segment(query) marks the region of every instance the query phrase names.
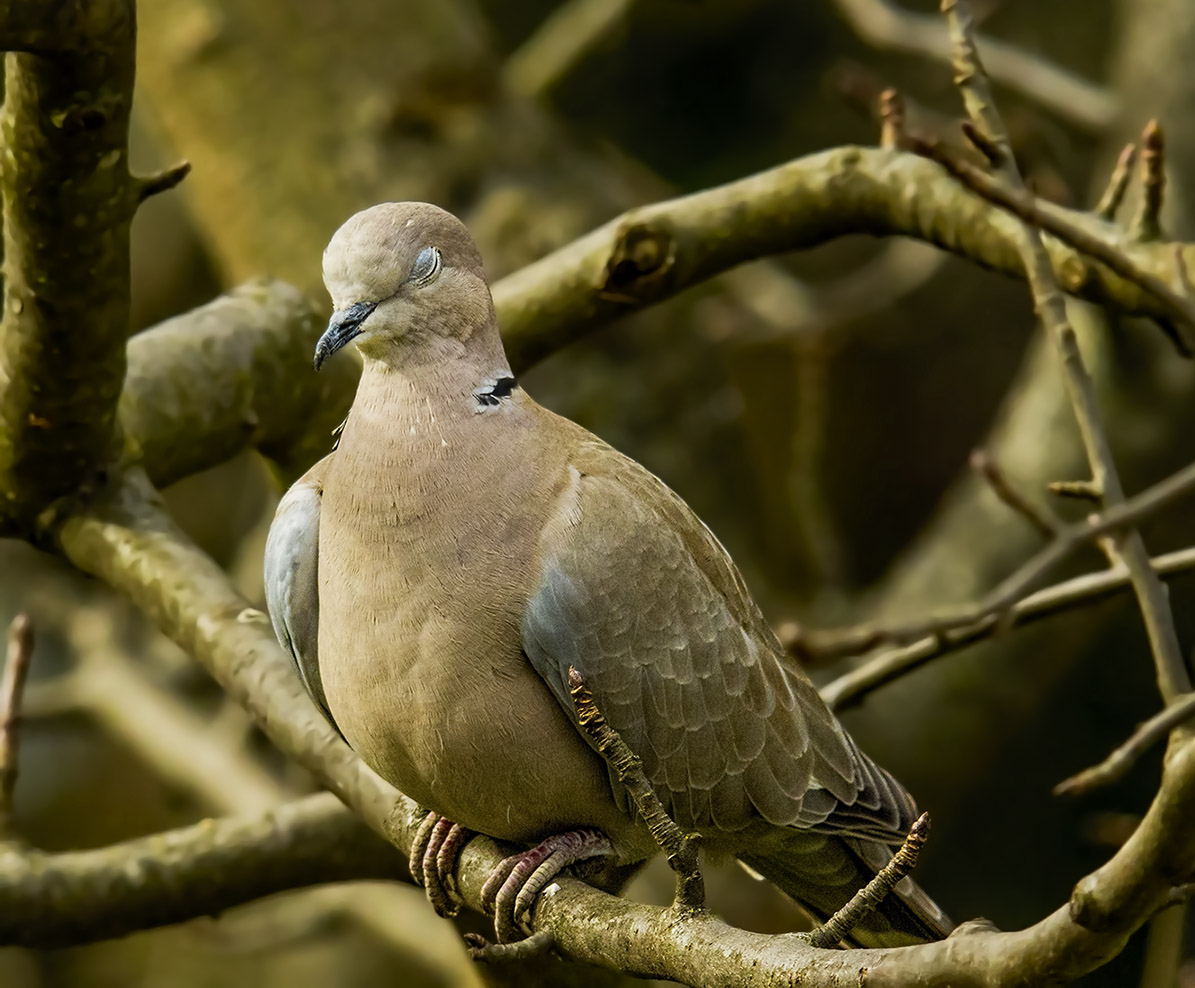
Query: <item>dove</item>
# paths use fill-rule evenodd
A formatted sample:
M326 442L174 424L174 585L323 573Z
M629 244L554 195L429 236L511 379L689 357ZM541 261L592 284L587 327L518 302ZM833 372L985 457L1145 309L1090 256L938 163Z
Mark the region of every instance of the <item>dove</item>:
M315 369L351 343L364 360L359 386L336 448L284 494L264 553L267 602L274 627L314 701L366 763L428 812L411 855L412 872L442 914L456 909L454 866L461 847L477 833L522 847L494 870L482 893L501 942L519 938L541 889L560 871L579 862L631 867L659 851L621 784L580 728L568 686L570 667L582 675L604 717L641 760L647 778L678 827L701 834L703 855L737 860L790 895L816 921L825 921L888 862L919 814L909 793L856 746L799 667L788 659L724 547L681 498L650 472L580 426L537 404L520 386L506 359L481 256L465 226L447 211L425 203L385 203L355 214L333 236L323 256L323 274L335 311L315 350ZM851 935L853 944L896 945L944 937L952 926L940 908L907 877Z

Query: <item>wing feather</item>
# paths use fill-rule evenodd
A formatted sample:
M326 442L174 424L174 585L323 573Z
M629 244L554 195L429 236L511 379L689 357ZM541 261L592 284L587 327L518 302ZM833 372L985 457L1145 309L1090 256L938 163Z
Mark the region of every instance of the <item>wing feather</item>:
M569 665L582 672L605 716L639 756L657 793L683 828L737 830L758 820L899 842L915 817L913 802L899 785L861 753L823 704L808 678L787 659L722 546L679 498L642 467L592 439L580 445L571 465L571 481L543 537L541 580L525 611L522 629L525 654L571 716L573 704L565 686Z

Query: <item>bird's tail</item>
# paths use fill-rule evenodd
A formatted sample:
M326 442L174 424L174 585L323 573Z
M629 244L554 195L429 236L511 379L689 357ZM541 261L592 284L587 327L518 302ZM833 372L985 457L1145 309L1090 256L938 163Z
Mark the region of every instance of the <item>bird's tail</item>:
M879 842L778 826L763 834L738 856L742 863L779 887L819 924L826 921L887 864L895 850ZM906 877L886 896L878 908L859 923L847 939L853 946L870 947L900 946L944 938L954 926L945 914L911 878Z

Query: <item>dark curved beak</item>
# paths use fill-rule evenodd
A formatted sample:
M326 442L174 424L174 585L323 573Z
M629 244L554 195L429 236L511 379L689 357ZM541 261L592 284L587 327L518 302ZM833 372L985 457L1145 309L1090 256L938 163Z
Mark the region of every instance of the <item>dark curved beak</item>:
M341 349L360 333L361 325L377 306L378 302L359 302L345 309L335 311L331 316L328 327L317 343L313 362L315 370L319 370L326 359Z

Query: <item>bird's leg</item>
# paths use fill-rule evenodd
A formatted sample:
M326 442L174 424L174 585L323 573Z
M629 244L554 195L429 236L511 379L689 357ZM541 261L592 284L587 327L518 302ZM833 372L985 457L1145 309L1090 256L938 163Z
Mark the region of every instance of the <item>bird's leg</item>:
M429 810L421 823L412 845L409 866L414 881L425 888L429 900L438 914L445 917L454 916L459 911L460 901L456 894L454 873L460 850L473 835L471 831Z
M606 835L594 830L575 830L549 837L534 848L507 857L493 871L482 889L482 906L495 915L495 932L499 943L505 943L517 938L520 927L543 888L565 868L584 859L613 854L613 847Z

